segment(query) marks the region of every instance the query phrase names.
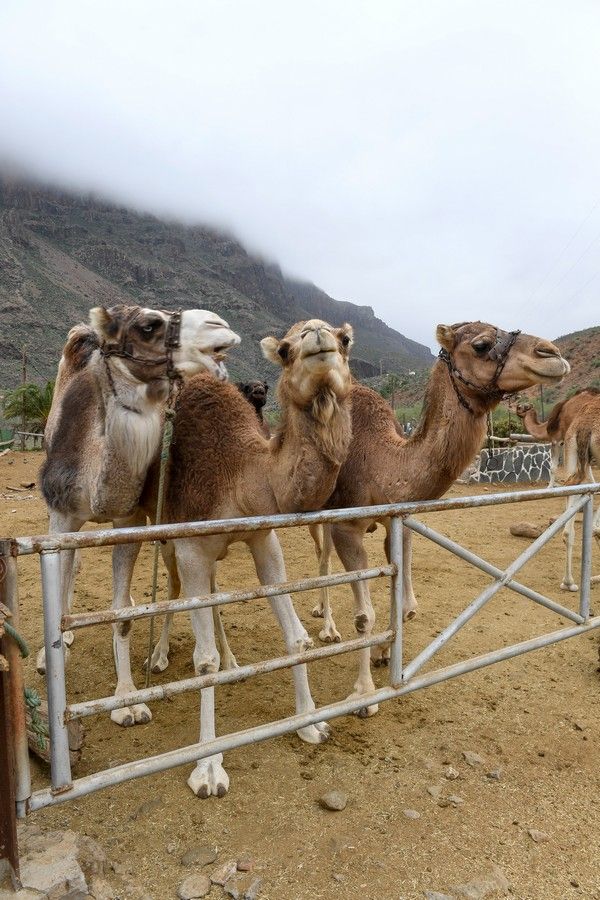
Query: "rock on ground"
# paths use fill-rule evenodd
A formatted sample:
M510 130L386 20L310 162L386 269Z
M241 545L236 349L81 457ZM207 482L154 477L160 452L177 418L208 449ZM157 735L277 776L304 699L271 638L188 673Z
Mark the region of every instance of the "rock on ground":
M348 799L346 794L341 791L333 790L320 797L319 802L323 808L333 811L341 811L345 809Z
M495 896L504 896L510 891L510 884L503 871L498 866L494 866L491 870L481 873L468 883L451 888L454 895L459 898L466 898L466 900L484 900L484 898Z
M196 873L189 876L180 884L177 890L177 895L180 900L196 900L203 897L208 894L212 886L210 878L203 874Z
M536 539L541 535L543 530L541 526L536 526L531 523L523 521L514 524L510 526L510 533L514 536L523 537L531 539Z

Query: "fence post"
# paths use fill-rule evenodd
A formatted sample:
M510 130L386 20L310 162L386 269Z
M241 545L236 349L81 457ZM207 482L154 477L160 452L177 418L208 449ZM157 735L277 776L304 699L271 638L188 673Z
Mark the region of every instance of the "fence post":
M50 746L51 778L53 792L59 793L70 789L72 785L66 717L66 694L64 644L61 625L62 611L60 550L41 552L41 564L44 618L44 634Z
M391 618L390 627L395 633L391 646L390 663L390 684L395 687L402 683L402 662L403 592L403 522L400 516L392 516L390 523L390 562L396 567L395 572L391 577Z
M19 873L19 860L16 823L16 803L15 748L14 743L15 731L13 715L14 711L11 694L11 683L12 673L6 665L10 666L13 656L14 641L5 634L0 640L0 681L0 879L4 877L7 867L15 889L20 888ZM7 608L7 577L8 569L6 553L6 545L10 545L10 541L2 541L0 547L0 600Z
M593 494L587 495L587 501L583 509L582 545L580 587L580 614L586 623L589 619L590 595L592 572L593 515Z

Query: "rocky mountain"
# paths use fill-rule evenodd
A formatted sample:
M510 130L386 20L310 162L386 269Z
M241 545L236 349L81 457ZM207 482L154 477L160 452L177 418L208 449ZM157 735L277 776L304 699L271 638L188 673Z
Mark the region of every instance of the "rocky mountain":
M90 306L135 302L167 309L198 307L211 308L224 317L244 337L241 347L229 359L232 378L274 377L272 367L262 359L257 341L268 333L282 334L290 324L304 318L323 317L335 324L350 321L356 331L355 373L362 378L388 371L422 370L430 366L433 358L428 348L410 340L377 318L370 307L336 301L313 285L286 278L277 266L249 253L233 237L204 226L184 226L99 200L0 176L0 388L12 387L19 381L22 345L26 345L32 381L53 378L67 331L73 324L86 319Z

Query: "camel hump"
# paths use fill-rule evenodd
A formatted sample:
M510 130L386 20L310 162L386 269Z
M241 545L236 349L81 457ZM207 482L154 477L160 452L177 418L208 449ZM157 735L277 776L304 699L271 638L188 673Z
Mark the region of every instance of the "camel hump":
M563 408L567 400L563 400L554 405L550 413L547 422L547 429L548 435L556 434L559 430L560 422L560 416Z
M99 340L97 334L89 325L79 324L74 327L69 331L63 353L63 357L67 370L72 372L81 370L87 365L93 352L99 347Z

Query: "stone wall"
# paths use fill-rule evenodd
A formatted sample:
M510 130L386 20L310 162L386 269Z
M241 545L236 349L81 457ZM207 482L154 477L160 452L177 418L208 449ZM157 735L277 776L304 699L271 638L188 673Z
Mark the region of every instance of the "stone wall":
M478 463L470 473L468 482L491 483L544 482L548 482L550 475L550 444L519 444L512 447L490 451L485 448L481 450Z

